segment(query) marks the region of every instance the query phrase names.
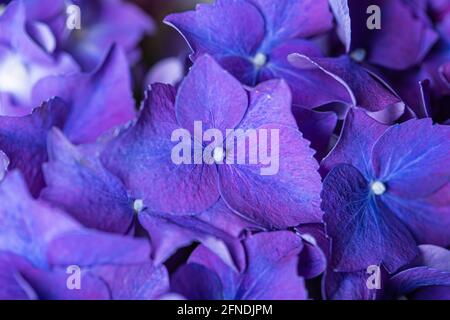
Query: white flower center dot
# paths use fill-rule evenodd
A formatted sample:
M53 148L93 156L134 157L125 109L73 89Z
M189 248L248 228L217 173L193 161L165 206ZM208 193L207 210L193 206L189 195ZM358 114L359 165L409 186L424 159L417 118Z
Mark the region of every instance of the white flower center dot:
M366 57L366 50L362 48L360 48L355 50L350 54L350 55L352 59L358 62L362 62Z
M134 211L138 213L142 211L144 207L144 203L142 199L136 199L133 204L133 207Z
M222 162L224 158L224 149L221 147L215 147L213 151L213 158L216 163L222 163Z
M255 67L259 68L263 67L266 63L267 62L267 58L265 54L261 53L257 53L254 57L252 61L255 66Z
M371 188L372 192L376 195L381 195L385 193L386 189L386 187L384 183L380 181L375 181L371 184Z

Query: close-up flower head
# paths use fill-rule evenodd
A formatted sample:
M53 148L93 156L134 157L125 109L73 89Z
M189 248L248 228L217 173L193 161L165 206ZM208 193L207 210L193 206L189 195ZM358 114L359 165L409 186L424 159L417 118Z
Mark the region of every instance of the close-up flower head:
M0 300L175 300L181 307L173 314L207 317L219 311L209 307L189 307L188 300L450 300L450 0L51 0L0 0ZM229 305L222 305L229 314L272 314L272 305Z

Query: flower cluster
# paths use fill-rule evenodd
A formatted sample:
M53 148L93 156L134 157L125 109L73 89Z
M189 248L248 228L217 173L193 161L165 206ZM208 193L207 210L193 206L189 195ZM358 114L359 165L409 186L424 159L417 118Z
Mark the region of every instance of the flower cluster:
M17 0L0 2L0 299L399 299L450 299L450 0L219 0L198 4L194 10L166 15L163 28L171 28L185 39L148 37L161 31L147 12L158 10L158 5L114 0ZM149 57L144 44L159 41L171 48L170 42L183 41L189 56L169 57L144 68Z

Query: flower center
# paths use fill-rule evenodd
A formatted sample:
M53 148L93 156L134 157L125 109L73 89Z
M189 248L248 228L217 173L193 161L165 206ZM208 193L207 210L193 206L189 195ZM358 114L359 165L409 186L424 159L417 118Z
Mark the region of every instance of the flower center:
M222 163L225 155L224 150L222 147L215 147L213 151L213 158L216 163Z
M136 213L137 213L141 212L144 208L144 203L142 199L136 199L133 204L133 208Z
M386 190L386 187L384 183L380 181L374 181L371 185L370 187L373 193L378 196L384 194Z
M253 60L252 61L256 68L258 68L258 69L262 67L266 64L267 60L267 56L265 54L261 53L257 53L253 58Z
M360 48L355 50L350 54L350 55L352 59L358 62L362 62L366 57L366 50L362 48Z

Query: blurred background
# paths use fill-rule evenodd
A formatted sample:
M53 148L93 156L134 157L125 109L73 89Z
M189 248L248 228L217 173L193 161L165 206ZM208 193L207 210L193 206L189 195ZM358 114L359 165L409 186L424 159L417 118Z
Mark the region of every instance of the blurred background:
M164 17L171 13L180 12L193 9L197 3L213 2L210 0L130 0L127 2L132 2L136 4L153 18L156 24L156 29L154 34L143 39L141 43L141 47L143 51L143 59L144 67L149 68L162 59L175 56L182 57L188 54L189 51L186 43L180 35L172 28L164 24L163 21Z

